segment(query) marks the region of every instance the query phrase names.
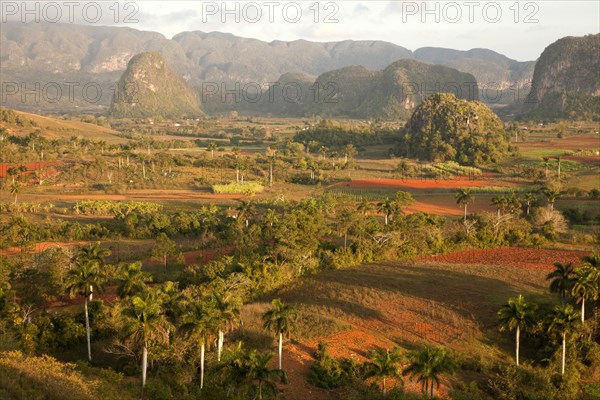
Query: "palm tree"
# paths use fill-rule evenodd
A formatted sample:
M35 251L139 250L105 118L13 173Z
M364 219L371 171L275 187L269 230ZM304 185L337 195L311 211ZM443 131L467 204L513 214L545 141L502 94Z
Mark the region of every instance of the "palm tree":
M455 195L456 203L462 205L464 208L464 220L466 223L467 217L467 210L468 204L473 203L475 198L474 197L470 189L468 188L460 188Z
M545 178L548 179L548 170L550 163L550 158L548 157L542 157L544 163L545 171Z
M392 200L387 197L377 204L377 212L379 213L383 213L385 216L385 225L389 224L388 223L389 218L393 212L394 210L394 204Z
M525 203L526 207L526 215L529 216L532 203L536 201L537 197L536 199L535 193L531 192L526 192L521 198L521 200Z
M561 306L565 304L566 295L570 292L572 283L571 278L574 272L574 269L572 263L563 264L558 262L554 264L555 270L546 276L546 280L552 280L550 284L550 291L553 293L558 293L561 297Z
M515 352L516 364L519 367L520 332L534 325L533 312L535 308L525 302L524 296L520 295L518 297L509 299L507 305L506 303L498 313L500 320L500 331L509 330L516 330L516 348Z
M373 210L374 208L372 204L365 198L362 198L360 202L357 207L357 211L358 211L364 215L362 216L367 216L369 212Z
M142 262L136 262L134 263L119 265L118 276L117 280L119 281L117 289L117 293L120 298L125 298L140 293L146 289L146 283L152 281L152 275L142 271Z
M68 271L65 281L65 286L72 298L75 294L84 295L84 304L86 328L87 345L88 353L88 360L92 361L91 352L90 324L89 322L88 303L91 299L91 296L94 288L101 290L105 280L105 278L100 270L98 261L94 260L77 260L74 268Z
M221 292L213 291L213 301L216 313L216 322L218 330L218 353L217 360L221 362L222 351L223 349L225 328L231 328L233 324L239 320L239 316L242 303L241 299L228 292Z
M255 351L250 351L248 358L248 373L246 380L251 384L255 386L258 392L256 398L263 400L263 393L277 393L277 381L283 383L287 383L287 376L281 368L277 369L270 369L269 366L270 362L273 357L272 353L261 354Z
M262 317L263 323L263 327L265 330L276 334L279 338L278 352L279 356L279 369L282 369L282 349L283 337L289 335L295 328L297 313L291 306L283 304L280 299L274 299L272 302L273 307L265 312Z
M132 297L121 311L121 315L125 318L126 322L124 329L125 337L130 339L142 347L142 390L145 385L146 380L148 349L152 342L159 342L168 343L169 337L169 333L171 326L167 320L163 310L161 296L157 288L151 288L146 291Z
M215 151L217 147L216 143L212 142L210 142L207 147L207 151L208 149L211 153L211 159L214 159L214 151Z
M229 351L226 355L227 361L219 367L225 372L225 376L228 386L232 387L246 398L263 400L263 395L269 395L274 396L278 393L277 383L288 383L287 374L281 369L270 369L269 365L273 355L272 353L259 354L256 350L248 351L244 350L241 342L239 342L234 351Z
M574 270L574 277L572 281L571 295L576 299L576 303L581 302L581 320L582 324L585 323L585 301L590 299L594 300L598 300L598 280L597 273L590 267L586 267L585 264Z
M18 196L21 191L21 186L19 182L20 181L13 181L11 185L9 190L11 195L15 196L14 197L14 205L15 203L16 205Z
M453 362L446 349L439 347L434 348L426 344L422 351L409 353L410 364L403 373L417 379L417 381L422 383L423 390L427 398L434 398L434 384L439 388L439 376L445 373L452 372L454 368Z
M238 211L237 219L240 221L244 222L246 229L249 225L249 220L250 216L254 213L254 205L250 202L246 202L248 201L241 200L239 205L236 210Z
M105 257L109 256L111 253L109 249L101 247L101 242L97 242L87 246L79 247L77 254L73 258L72 262L83 261L96 261L101 269L105 265Z
M570 305L560 307L560 306L555 307L548 330L552 333L556 333L560 335L562 339L562 350L561 373L564 376L565 368L566 346L566 338L569 331L572 330L576 323L578 318L577 314L572 305Z
M497 214L499 218L501 214L501 210L502 210L507 206L508 200L505 196L501 195L502 196L497 196L492 198L491 200L491 204L495 206L497 209Z
M554 209L554 204L556 200L560 195L560 191L554 188L543 188L542 192L546 198L549 204L551 209Z
M89 261L97 263L98 267L103 275L105 275L103 269L105 266L105 257L109 256L111 253L109 249L101 247L100 241L87 246L79 247L77 254L73 257L71 261L76 264L78 263L83 264ZM89 301L93 300L93 292L94 288L90 286Z
M188 337L197 341L200 346L200 388L202 389L204 385L205 355L205 347L211 336L214 329L215 321L215 317L214 310L207 307L206 302L195 299L189 303L185 312L182 318L182 324L179 330Z
M382 380L382 396L384 400L386 396L386 378L395 378L402 382L401 369L401 364L403 357L399 348L395 347L391 350L379 348L369 353L369 361L368 366L370 370L368 376L376 377Z

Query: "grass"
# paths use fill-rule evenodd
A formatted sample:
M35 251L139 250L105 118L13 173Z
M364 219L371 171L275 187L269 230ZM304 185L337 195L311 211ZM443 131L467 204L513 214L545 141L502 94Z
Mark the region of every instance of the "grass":
M21 128L16 125L9 126L16 134L26 134L35 129L41 129L45 138L63 138L67 139L72 136L76 136L87 139L104 140L109 144L124 143L128 141L116 135L118 132L112 129L94 124L76 120L62 119L15 111L19 115L27 120L33 120L38 127L33 127Z
M259 193L263 191L264 187L259 183L250 181L242 182L235 182L227 184L221 185L213 185L212 188L214 193L219 194L244 194L246 195Z
M537 271L512 267L432 264L421 262L412 263L386 262L365 265L344 270L329 271L305 278L278 294L284 302L295 305L303 315L311 315L307 320L300 319L300 327L296 338L300 340L311 339L314 332L321 332L318 336L349 326L356 327L405 345L411 346L424 341L435 342L461 349L474 341L486 342L486 336L496 337L497 311L508 298L522 293L531 301L551 302L552 297L547 293L545 277L548 271Z

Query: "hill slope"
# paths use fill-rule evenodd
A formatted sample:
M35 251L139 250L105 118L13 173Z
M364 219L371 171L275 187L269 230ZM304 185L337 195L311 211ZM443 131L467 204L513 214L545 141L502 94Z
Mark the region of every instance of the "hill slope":
M20 95L11 96L3 105L36 112L49 111L104 111L110 105L115 84L133 56L142 52L159 51L165 58L169 66L193 86L200 86L202 82L254 82L260 85L275 81L284 74L295 71L306 75L317 76L329 71L359 64L370 70L381 70L397 60L411 59L444 64L472 74L481 82L502 82L507 85L530 80L527 70L528 63L520 63L488 50L476 50L461 52L449 58L446 54L455 50L429 48L415 53L401 46L388 42L367 40L363 41L317 42L298 40L289 42L277 41L268 42L235 36L227 33L183 32L169 40L161 34L121 27L85 26L70 24L26 24L6 22L0 33L2 80L6 82L24 82L31 85L35 82L55 82L61 85L63 93L69 93L65 82L78 82L82 86L89 83L98 84L101 89L99 99L92 102L81 95L81 87L77 88L74 101L67 101L66 95L59 102L39 101L35 102L29 98L23 103Z
M542 54L536 65L532 83L532 89L523 110L529 118L543 118L600 119L600 54L600 34L581 37L569 37L563 38L547 47Z
M160 116L166 118L179 118L185 116L197 116L201 114L199 103L196 93L188 87L184 80L166 65L165 61L159 52L146 52L135 56L129 61L127 69L117 84L117 89L109 112L112 117L130 117L139 118Z

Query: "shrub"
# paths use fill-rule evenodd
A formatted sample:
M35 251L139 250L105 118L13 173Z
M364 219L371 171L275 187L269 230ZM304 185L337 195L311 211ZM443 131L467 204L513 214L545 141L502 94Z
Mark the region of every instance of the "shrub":
M316 360L311 367L309 373L308 382L318 387L329 389L337 388L344 385L348 380L348 374L339 361L331 357L327 352L327 344L323 342L319 342L317 351L315 353Z
M257 182L248 181L243 183L239 182L233 182L228 184L222 185L213 185L212 188L213 192L217 194L238 194L251 195L262 192L265 188Z

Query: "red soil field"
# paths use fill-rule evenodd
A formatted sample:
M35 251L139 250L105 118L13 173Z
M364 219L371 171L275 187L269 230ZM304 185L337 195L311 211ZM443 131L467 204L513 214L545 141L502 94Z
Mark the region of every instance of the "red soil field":
M600 156L566 156L562 159L588 164L600 164Z
M441 255L422 257L420 260L454 264L478 264L508 266L550 271L554 269L553 264L557 262L564 263L572 263L579 266L582 257L592 254L584 251L520 248L501 248L499 249L485 249L465 250Z
M450 189L468 187L504 186L514 186L516 185L501 181L474 180L461 178L463 179L439 180L433 180L411 179L404 180L386 179L356 180L337 184L334 186L345 187L371 188L426 189Z
M219 248L199 250L197 251L185 252L184 255L186 265L197 264L205 264L215 259L218 254L225 255L231 254L234 250L234 245L229 247ZM202 259L198 261L198 255L202 254Z
M19 166L23 165L27 168L27 172L24 174L29 174L39 169L49 167L46 173L50 175L55 174L58 172L53 166L62 165L66 163L55 160L54 162L42 162L30 163L12 164L0 163L0 178L3 178L7 177L7 170L12 167L18 168Z
M316 400L336 398L342 398L342 393L336 390L330 391L310 385L307 381L310 367L314 361L314 353L320 340L328 344L327 351L333 358L349 358L359 362L368 361L367 352L376 348L392 349L396 344L379 335L358 329L351 329L332 334L319 340L307 341L295 344L290 344L285 347L283 354L283 367L288 375L290 385L280 385L286 400ZM407 392L420 393L420 384L412 382L408 377L404 377L404 388ZM438 393L443 395L448 392L447 383L443 377ZM386 385L388 390L394 387L396 382L389 378ZM276 356L274 358L272 367L276 367ZM373 382L379 385L379 382ZM337 394L332 396L333 392Z
M33 254L42 252L52 247L61 247L68 248L90 244L91 242L80 241L78 242L41 242L34 244L36 245L31 246L30 250L26 251L27 254ZM12 256L19 255L22 250L18 247L11 247L6 249L0 250L0 257Z

